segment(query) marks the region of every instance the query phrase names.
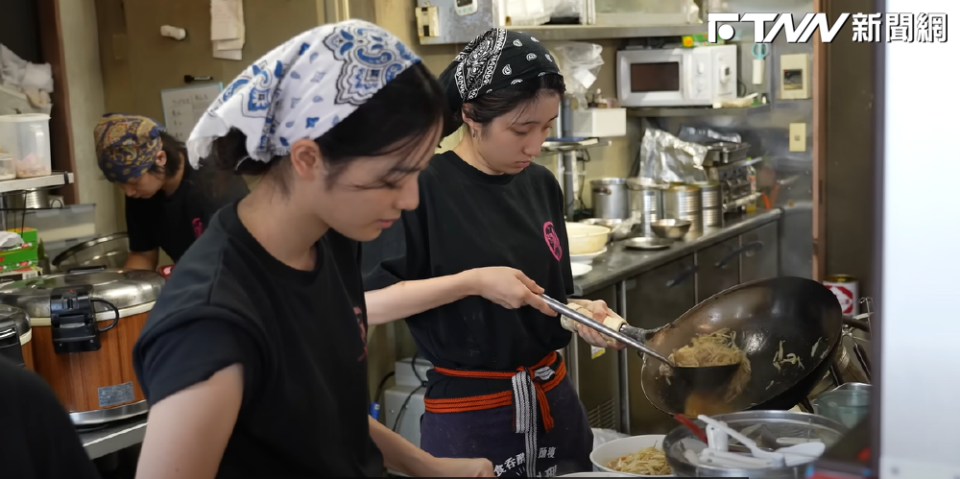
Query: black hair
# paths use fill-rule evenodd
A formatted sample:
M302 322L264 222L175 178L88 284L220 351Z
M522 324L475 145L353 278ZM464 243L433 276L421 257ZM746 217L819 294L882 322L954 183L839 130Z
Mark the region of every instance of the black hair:
M185 144L165 131L160 131L159 136L161 143L161 150L165 153L166 161L164 165L160 166L155 163L148 170L151 174L169 177L176 175L183 166L185 158L187 157L187 150Z
M532 103L543 93L553 93L562 97L565 92L565 85L562 75L551 74L541 76L531 81L526 81L482 95L466 103L470 105L470 108L459 108L452 112L445 122L443 136L445 137L453 133L463 125L463 118L464 114L471 120L485 126L497 118L514 110L519 106L526 106Z
M443 120L447 110L444 93L438 82L421 63L416 63L403 71L351 114L315 140L329 169L327 177L328 184L332 184L343 168L357 158L399 154L408 156L415 151ZM272 178L285 195L289 192L287 171L291 168L289 156L277 157L266 163L258 161L240 161L247 157L246 136L237 129L232 129L226 135L214 141L211 154L203 160L223 172ZM361 186L365 188L392 187L395 182L416 170L404 161L395 166L388 175L374 185Z

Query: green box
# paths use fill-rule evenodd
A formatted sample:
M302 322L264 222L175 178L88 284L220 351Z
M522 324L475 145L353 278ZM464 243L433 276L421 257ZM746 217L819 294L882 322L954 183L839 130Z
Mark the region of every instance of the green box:
M4 251L0 251L0 266L22 265L18 267L25 267L30 265L24 263L35 262L38 260L38 249L35 247L32 248L15 250L10 252Z

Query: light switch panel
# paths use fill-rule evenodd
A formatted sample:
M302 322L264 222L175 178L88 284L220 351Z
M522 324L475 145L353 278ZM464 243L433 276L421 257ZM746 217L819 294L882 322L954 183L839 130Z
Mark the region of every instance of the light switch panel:
M794 152L802 152L806 151L807 141L807 132L806 123L791 123L789 126L789 151Z

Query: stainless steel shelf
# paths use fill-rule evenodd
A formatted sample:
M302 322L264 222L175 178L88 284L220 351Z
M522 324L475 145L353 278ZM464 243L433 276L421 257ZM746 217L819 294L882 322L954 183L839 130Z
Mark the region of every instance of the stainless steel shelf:
M81 441L89 457L93 459L107 455L134 445L142 443L145 435L147 421L145 416L136 418L108 425L103 428L79 433Z
M523 31L532 35L542 41L551 41L634 38L649 37L671 37L706 33L707 26L703 24L693 24L691 25L656 26L623 26L601 25L552 25L530 26L516 26L506 27L507 30Z
M578 151L599 147L609 146L612 142L610 140L602 139L595 143L583 144L579 142L553 142L549 145L545 143L541 149L541 155L545 154Z
M766 112L770 110L770 104L765 104L742 108L722 108L700 107L669 107L647 108L627 108L627 115L631 117L684 117L707 116L730 116L745 115L762 112Z
M67 184L72 184L74 181L74 174L69 172L55 172L49 176L21 179L16 179L0 181L0 193L4 193L39 188L61 186Z

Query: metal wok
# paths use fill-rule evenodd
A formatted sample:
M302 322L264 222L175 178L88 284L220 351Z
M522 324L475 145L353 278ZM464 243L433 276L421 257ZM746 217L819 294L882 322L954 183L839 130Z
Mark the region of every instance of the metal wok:
M670 324L646 337L646 346L665 356L686 345L696 335L708 334L723 328L729 328L737 333L737 343L750 360L752 372L750 380L739 395L725 406L731 412L752 409L789 409L801 402L823 376L829 367L841 338L842 312L839 304L832 292L818 282L799 277L782 277L746 283L726 290L702 302ZM641 377L642 388L647 399L658 409L669 414L684 413L687 398L676 382L671 386L661 374L659 361L645 357ZM779 371L772 362L782 341L784 356L795 353L803 364L781 364Z

